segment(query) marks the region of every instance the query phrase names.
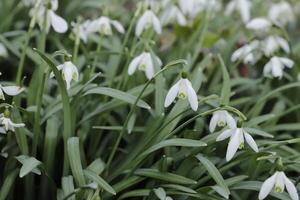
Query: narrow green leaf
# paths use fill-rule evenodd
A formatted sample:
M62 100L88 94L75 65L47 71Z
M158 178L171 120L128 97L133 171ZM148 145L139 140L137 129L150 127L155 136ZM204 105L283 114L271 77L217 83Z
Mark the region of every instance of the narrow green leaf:
M85 169L92 171L98 175L100 174L104 171L105 167L105 163L99 158L95 160Z
M222 55L218 55L219 62L220 62L223 74L223 86L221 94L221 105L229 105L231 89L231 86L229 74L226 67L224 62L221 56Z
M163 186L161 187L168 188L176 190L183 192L195 194L197 193L196 191L188 187L183 186L181 185L169 184L160 185Z
M0 192L0 200L6 200L8 195L11 190L16 178L18 173L18 169L15 169L15 170L9 173L2 184Z
M118 199L121 199L119 200L128 198L141 197L145 197L150 195L151 191L150 189L140 189L136 190L133 190L125 193Z
M252 127L264 122L269 120L275 117L275 115L273 114L265 114L267 115L262 115L251 119L250 121L246 122L246 125L250 127Z
M74 193L75 189L74 188L73 177L71 176L65 176L67 177L62 177L62 184L63 196L65 197L73 193ZM70 200L75 200L76 198L76 194L75 194L71 196L67 199Z

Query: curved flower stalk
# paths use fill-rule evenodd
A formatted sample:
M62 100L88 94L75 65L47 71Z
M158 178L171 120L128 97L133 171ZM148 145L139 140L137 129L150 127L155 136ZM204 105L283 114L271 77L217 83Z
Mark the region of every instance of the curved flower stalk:
M283 57L279 57L275 56L270 59L270 60L264 67L264 75L266 76L270 75L274 77L282 78L283 74L283 71L285 67L290 68L292 68L294 64L294 60L293 62L291 59Z
M250 21L246 24L246 28L255 32L256 33L260 34L263 33L267 33L270 29L272 25L272 24L269 20L265 18L259 17L260 18L255 18Z
M285 1L281 1L280 3L274 4L270 7L268 14L269 19L276 25L281 27L287 25L287 24L295 21L295 16L292 8L289 3Z
M155 71L154 67L155 65L154 60L160 67L162 64L162 63L159 57L155 55L152 58L151 53L147 52L143 52L138 56L133 59L129 65L128 70L128 74L131 75L138 69L145 72L146 77L150 80L154 75Z
M101 17L95 20L91 21L91 22L87 27L87 32L89 33L94 32L98 32L105 35L112 35L112 25L119 33L124 34L125 32L125 30L123 26L120 22L116 20L112 20L109 18L105 16L101 16Z
M51 0L51 2L49 5L45 5L42 3L40 3L38 8L36 11L35 9L31 10L30 14L32 15L36 15L36 18L40 29L44 29L43 28L45 24L46 29L45 29L47 33L49 32L50 28L51 25L56 33L65 33L68 29L68 25L65 19L64 19L56 14L55 12L58 8L58 0ZM45 15L46 17L46 22L45 19Z
M177 6L173 5L169 5L171 6L167 6L163 13L162 12L161 19L162 25L166 25L174 22L182 26L186 26L187 25L187 21L184 15L180 9Z
M139 19L137 23L135 32L136 36L140 36L144 31L152 27L157 34L161 34L162 30L161 25L161 23L157 16L152 11L148 9L144 13Z
M167 94L164 105L166 107L170 106L175 99L177 97L181 99L185 99L187 98L191 107L194 111L197 111L198 107L198 98L196 93L192 86L191 82L185 77L182 77L176 84L171 87Z
M290 53L290 48L288 43L284 38L274 35L275 36L270 36L268 37L263 41L263 45L262 45L264 53L267 56L271 56L272 54L280 49L284 50L286 54L287 53Z
M10 131L14 132L16 127L17 128L23 127L26 125L23 123L17 123L11 122L13 121L9 118L9 114L3 113L5 114L0 114L0 124L4 126L3 127L2 130L4 127L5 132Z
M7 57L8 55L8 53L6 48L1 42L0 45L0 57Z
M71 82L72 80L77 81L78 81L79 77L79 74L76 66L70 61L65 61L64 63L57 66L57 69L61 71L62 71L62 76L66 83L66 87L68 91L70 88ZM51 71L50 78L52 78L54 77L54 73L52 72Z
M216 127L225 127L227 124L229 128L232 129L236 128L236 123L235 119L226 111L224 110L219 110L214 112L212 117L210 121L209 128L209 129L211 133L214 132Z
M276 193L282 193L284 190L286 188L292 200L299 200L299 198L296 187L295 186L287 177L283 171L276 171L272 176L265 180L261 187L259 194L259 200L262 200L266 198L273 188Z
M230 138L227 149L226 157L226 161L230 161L234 156L238 149L243 149L245 140L252 149L256 152L258 152L259 151L257 145L255 141L250 134L246 132L243 128L239 128L237 127L235 128L231 128L224 131L217 137L216 141L220 141Z
M225 11L225 15L231 15L234 11L238 11L241 17L243 22L246 23L250 20L251 14L251 9L252 5L251 1L247 0L231 0L227 5Z
M255 64L256 62L260 57L260 55L254 53L253 51L254 51L259 47L260 43L259 41L255 40L248 44L247 44L241 47L234 52L231 57L231 61L234 62L239 61L237 60L243 61L244 64Z

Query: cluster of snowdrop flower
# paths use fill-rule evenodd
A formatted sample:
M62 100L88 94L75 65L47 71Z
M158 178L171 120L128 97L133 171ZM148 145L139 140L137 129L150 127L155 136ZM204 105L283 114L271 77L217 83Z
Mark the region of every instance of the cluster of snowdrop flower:
M292 68L294 64L292 60L286 57L278 56L276 54L280 49L285 53L290 53L290 48L287 40L280 36L272 33L271 29L273 25L279 26L283 28L283 26L290 22L293 22L294 18L293 15L293 11L290 5L286 2L281 2L277 4L272 4L268 14L268 18L261 17L255 18L251 20L246 24L246 28L254 32L254 33L258 39L256 39L238 49L233 53L231 59L233 63L239 60L246 64L255 64L263 55L271 59L265 64L263 72L265 76L270 77L280 78L283 76L283 72L284 68Z

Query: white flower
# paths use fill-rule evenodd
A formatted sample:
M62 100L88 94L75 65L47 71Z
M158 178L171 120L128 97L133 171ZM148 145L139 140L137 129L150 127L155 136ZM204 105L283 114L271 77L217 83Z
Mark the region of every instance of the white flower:
M162 30L160 21L156 15L150 10L147 10L139 19L136 26L135 34L138 36L139 36L143 33L142 32L151 27L152 27L157 34L161 34Z
M216 126L223 127L227 125L231 128L236 128L236 122L234 118L226 111L224 110L219 110L221 111L216 111L214 112L212 117L210 121L209 128L209 129L211 133L215 131Z
M283 171L276 171L274 175L265 180L261 187L259 194L259 200L262 200L266 198L266 197L271 191L274 187L274 191L278 193L282 193L286 187L287 190L292 200L299 200L299 198L296 187L295 186L287 177Z
M257 18L253 19L247 23L246 28L254 31L258 33L263 33L268 32L272 25L272 24L268 19L264 18Z
M112 25L119 33L124 34L125 32L124 28L120 22L116 20L112 20L105 16L101 16L101 17L97 19L92 21L91 23L88 27L88 32L98 32L105 35L112 35Z
M251 5L252 7L251 1L247 0L231 0L228 4L225 11L225 15L229 15L233 13L235 10L239 12L241 16L244 23L246 23L250 20L251 12Z
M279 26L285 26L287 23L292 22L296 19L295 18L293 10L289 3L285 2L287 1L282 1L282 2L275 4L272 5L269 10L268 15L269 19L275 24Z
M179 5L182 11L188 18L193 19L203 10L203 8L201 4L201 1L197 0L179 0Z
M66 21L61 17L57 15L56 15L54 11L56 11L58 7L58 1L56 0L51 0L51 6L45 5L42 2L35 13L34 14L35 10L31 10L31 14L36 15L36 18L39 25L42 30L43 28L45 22L46 27L46 32L50 32L49 31L51 25L55 31L59 33L63 33L67 31L68 27L68 25ZM44 23L45 17L45 13L46 15L46 23L45 21Z
M228 161L230 161L232 159L239 148L241 149L244 148L244 140L246 140L246 141L251 148L256 152L258 152L258 148L255 141L254 140L250 134L246 132L243 128L230 128L221 133L217 138L216 141L221 141L226 139L230 136L230 140L227 148L226 159Z
M263 42L263 50L266 56L270 56L271 55L275 52L279 50L280 48L284 50L287 54L288 53L290 52L290 48L288 43L284 38L277 36L273 35L275 36L270 36L266 38Z
M1 42L0 45L0 57L7 57L8 55L8 53L6 48Z
M70 24L74 27L73 28L72 30L75 35L77 35L78 34L81 40L83 40L84 43L86 43L88 39L89 34L92 33L90 30L91 21L89 20L87 20L83 22L84 23L78 24L73 22Z
M13 123L10 118L6 117L2 114L0 116L0 122L4 127L5 131L9 131L9 130L14 132L15 130L14 128L24 127L26 125L23 123Z
M4 127L0 127L0 133L2 134L6 134L6 131Z
M161 66L162 64L161 60L155 54L153 58L152 59L151 53L147 52L143 52L138 56L133 59L129 65L128 70L128 74L131 75L138 69L144 71L147 78L150 79L153 77L155 70L154 68L155 64ZM155 61L156 63L153 62Z
M248 44L247 44L243 46L238 49L232 54L231 59L232 62L237 62L235 61L239 60L243 61L244 64L253 64L258 60L260 56L254 53L253 51L259 47L259 41L255 40Z
M176 22L180 25L183 26L187 25L187 21L185 17L181 11L178 7L174 5L170 5L170 6L166 8L166 9L163 13L161 17L161 21L163 25L170 24L168 23Z
M2 86L0 83L0 99L5 100L4 93L10 96L15 96L19 94L24 91L24 88L16 86Z
M64 80L65 80L66 84L66 88L69 89L71 84L71 80L78 81L79 77L79 74L76 66L70 61L66 61L66 62L57 66L57 69L62 71L62 75ZM50 75L51 78L54 77L54 73L52 71Z
M194 111L197 111L198 107L198 98L196 93L192 86L191 82L186 78L181 78L176 84L172 86L167 94L165 101L164 106L167 107L172 104L176 97L177 96L182 99L184 99L188 98L189 103L191 107Z
M270 74L274 77L276 77L281 78L283 75L283 70L285 67L292 68L294 64L294 60L293 62L292 60L287 58L274 56L270 60L264 67L264 74L265 76L269 74Z

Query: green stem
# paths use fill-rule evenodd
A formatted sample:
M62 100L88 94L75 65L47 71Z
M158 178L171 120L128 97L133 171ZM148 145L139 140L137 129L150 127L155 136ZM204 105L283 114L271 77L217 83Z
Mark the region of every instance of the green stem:
M80 42L79 29L78 25L79 26L77 23L76 27L77 25L76 30L76 36L74 45L73 56L73 63L76 64L77 64L78 53Z

